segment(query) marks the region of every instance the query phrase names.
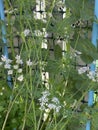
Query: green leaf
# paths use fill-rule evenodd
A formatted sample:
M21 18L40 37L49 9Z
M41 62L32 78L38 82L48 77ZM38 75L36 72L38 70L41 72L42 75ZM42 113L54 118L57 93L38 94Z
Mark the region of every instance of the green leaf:
M62 57L62 50L60 46L59 45L55 45L54 48L54 55L56 59L61 59Z
M2 112L5 108L2 106L0 106L0 112Z

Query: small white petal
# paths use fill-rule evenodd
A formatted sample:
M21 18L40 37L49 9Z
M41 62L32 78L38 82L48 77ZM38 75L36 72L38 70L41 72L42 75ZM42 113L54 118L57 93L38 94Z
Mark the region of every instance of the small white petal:
M23 32L25 37L29 35L30 31L29 29L25 29L24 32Z
M20 59L20 55L16 55L15 59L19 60Z
M44 113L43 117L44 115L43 120L44 121L48 120L47 119L49 114L48 113Z
M3 94L1 91L0 93L1 97Z
M4 62L6 62L7 58L6 56L2 55L1 60Z
M26 62L27 66L32 66L32 63L30 59L27 61Z
M56 109L56 105L51 103L48 105L49 110L50 109L54 109L55 110Z
M45 112L48 113L50 112L50 109L45 109Z
M17 70L18 73L21 73L22 71L21 67L20 69Z
M22 80L23 82L23 75L21 75L16 79L21 82Z
M10 69L11 67L11 65L9 64L5 64L4 67L6 69Z
M13 68L17 70L19 67L18 65L14 65Z
M16 58L16 63L19 64L23 64L23 62L21 58L20 59L20 55L16 55L15 60Z
M2 87L2 91L3 90L6 88Z
M13 74L13 70L8 70L8 75L12 75Z
M57 106L56 109L57 114L59 111L60 111L61 107L62 106Z
M8 59L6 61L7 64L12 63L12 60Z
M53 97L52 102L57 103L55 104L59 104L60 103L58 99L59 98Z
M16 62L18 64L23 64L23 61L21 59L17 59Z

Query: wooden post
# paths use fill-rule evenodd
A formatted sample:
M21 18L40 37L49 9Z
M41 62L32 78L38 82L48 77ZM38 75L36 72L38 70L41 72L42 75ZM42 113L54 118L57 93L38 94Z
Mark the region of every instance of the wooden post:
M0 0L0 18L3 22L1 30L2 30L2 40L4 44L3 51L3 55L7 57L5 58L8 58L8 50L7 46L6 33L5 21L4 8L3 0ZM9 76L7 76L7 79L9 87L11 87L12 89L11 77Z
M97 47L98 33L98 23L94 22L93 24L92 37L92 44L96 47ZM88 96L88 106L91 107L92 107L94 98L94 92L91 90L90 89ZM98 20L98 0L95 0L95 7L94 12L95 18L97 18ZM86 130L91 130L91 120L88 120L87 124L86 125ZM95 64L92 63L90 66L90 69L93 73L95 70Z

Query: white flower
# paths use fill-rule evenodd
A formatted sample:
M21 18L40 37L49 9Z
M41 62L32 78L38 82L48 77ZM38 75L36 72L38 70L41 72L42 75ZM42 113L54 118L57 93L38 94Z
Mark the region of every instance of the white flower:
M60 103L58 99L59 98L53 97L52 102L57 103L55 104L59 104Z
M48 100L49 102L48 96L51 94L47 91L42 92L43 96L42 97L38 99L40 103L40 108L41 110L45 110L45 109L48 104Z
M49 95L50 95L49 91L44 91L43 93L42 91L42 96L39 100L40 104L40 109L45 111L45 113L48 113L52 110L54 110L56 113L60 111L61 108L60 103L57 97L53 97L52 100L49 100ZM46 116L46 115L45 114L45 116ZM46 118L45 117L45 119L46 119Z
M16 55L15 59L18 60L20 60L20 55Z
M23 32L25 37L29 35L30 31L29 29L25 29L24 32Z
M13 65L13 68L17 70L19 66L17 65Z
M18 73L21 73L22 71L21 67L20 69L17 70Z
M30 59L27 61L26 60L27 66L32 66L32 63Z
M82 67L78 69L78 74L82 74L89 70L89 67Z
M23 64L23 63L22 59L19 59L15 61L17 62L15 63L19 64Z
M1 91L0 93L1 97L3 94Z
M3 11L6 13L12 14L13 12L16 13L14 12L18 10L16 8L12 10L7 10Z
M9 75L13 74L13 70L8 70L8 75Z
M89 71L88 75L87 73L88 78L93 80L94 82L95 80L96 75L95 71Z
M2 55L1 59L4 63L5 62L7 61L7 57L3 55Z
M19 64L23 64L23 61L21 60L16 60L16 63Z
M45 91L41 93L45 96L49 96L50 95L49 91Z
M40 108L38 109L42 110L45 110L45 104L40 104Z
M3 90L6 88L2 87L2 91Z
M19 64L23 64L23 62L21 58L20 59L20 55L16 55L15 60L16 58L16 63Z
M48 113L44 113L43 117L43 121L46 121L48 117L49 114Z
M59 104L58 106L52 103L51 102L48 106L48 107L51 111L52 109L56 112L58 113L60 111L61 107Z
M48 103L48 98L45 96L41 96L43 97L39 98L40 103L45 104L47 101Z
M8 59L6 61L7 64L12 63L12 60Z
M6 69L10 69L11 67L11 65L9 64L5 64L4 67Z
M57 106L55 111L58 113L60 111L61 107L62 106Z
M54 109L55 111L56 105L52 103L51 103L49 104L48 105L49 110L50 109Z
M89 74L86 75L90 78L94 78L95 76L95 72L94 71L90 71Z
M8 64L12 62L12 60L8 59L6 56L2 55L1 59L4 63L5 61L7 65Z
M35 32L34 32L36 36L42 36L42 32L39 30L35 30Z
M51 112L50 111L49 107L48 109L45 109L46 114L47 113Z
M16 79L21 82L22 80L23 82L23 75L21 75Z

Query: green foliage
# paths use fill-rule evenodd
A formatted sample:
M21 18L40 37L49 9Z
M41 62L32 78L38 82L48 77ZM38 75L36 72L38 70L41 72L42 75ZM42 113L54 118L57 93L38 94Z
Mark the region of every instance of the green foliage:
M44 22L40 19L35 19L34 13L35 9L36 1L34 0L4 0L5 9L12 12L6 13L6 23L9 23L6 27L7 33L6 37L7 39L7 44L11 48L9 56L13 61L12 68L14 72L12 76L13 83L12 84L14 88L10 89L6 81L8 69L4 69L4 64L0 66L0 78L1 76L0 85L0 128L3 130L13 130L14 127L18 130L80 130L84 130L86 122L89 118L92 118L92 130L98 129L97 120L98 116L97 109L98 108L97 103L93 105L92 111L92 115L90 115L90 108L87 107L87 104L85 105L80 102L87 94L92 87L96 91L98 84L98 82L94 82L90 79L88 77L86 73L80 75L77 70L76 61L75 50L82 52L79 57L85 64L89 64L93 61L98 58L98 49L92 45L91 40L91 34L92 24L94 17L93 13L94 1L80 0L65 0L65 3L60 3L60 0L46 0L46 5L47 17ZM52 108L48 113L48 107L46 103L45 105L47 111L40 110L40 104L39 100L42 95L42 92L47 90L50 93L48 101L52 102L51 101L53 97L57 97L60 103L61 111L57 113ZM17 70L13 69L13 65L16 65L16 61L15 55L20 54L24 64L17 66L22 69L23 79L22 83L17 80L19 74ZM48 39L46 45L49 47L46 49L41 47L42 43L45 39L44 35L43 28L45 28L50 37L53 33L53 39ZM15 50L13 41L16 36L19 38L19 53ZM44 82L42 79L42 74L43 70L45 74L45 72L49 72L49 79ZM62 7L66 6L66 17L62 20L62 9L60 10L61 5ZM61 43L58 43L58 39L61 42L66 42L66 46L67 50L64 51L62 56L62 47ZM3 50L2 34L0 30L0 49ZM30 31L29 35L25 36L24 31L25 29L29 29ZM32 66L27 66L28 59L31 59L32 63ZM41 35L36 35L35 30L40 31ZM47 118L44 122L44 114L48 114ZM0 27L5 24L1 21L0 21ZM49 50L52 45L53 52ZM47 88L45 84L49 84ZM77 112L80 110L82 112Z

